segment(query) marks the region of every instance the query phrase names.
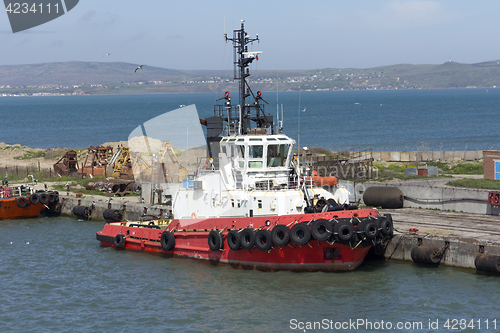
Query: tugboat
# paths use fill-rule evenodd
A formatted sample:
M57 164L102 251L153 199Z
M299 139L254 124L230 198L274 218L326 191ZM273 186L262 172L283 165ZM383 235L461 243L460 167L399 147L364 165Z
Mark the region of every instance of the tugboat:
M264 100L260 91L254 94L247 81L249 64L258 59L259 52L248 52L248 44L259 40L257 36L253 39L245 32L243 20L240 29L233 31L232 39L225 34L225 40L233 42L235 73L235 80L239 80L239 103L233 106L229 92L225 92L222 105L215 105L214 116L199 120L207 129L207 160L195 175L185 179L182 187L176 189L172 199L173 218L143 222L120 222L108 223L95 235L101 246L158 253L168 257L184 257L204 260L214 265L225 264L237 268L265 270L320 271L351 271L360 266L371 247L383 248L383 243L393 235L392 217L388 214L381 216L376 209L361 209L348 203L348 192L332 177L326 179L306 173L293 153L295 142L276 127L272 116L264 112ZM324 179L329 186L329 190L322 188ZM245 100L250 97L254 98L251 104Z
M40 216L41 214L50 215L56 215L60 214L61 206L59 203L59 197L57 193L50 192L34 193L30 195L22 195L21 190L17 189L20 193L16 196L12 187L6 186L0 186L0 220L9 219L31 218Z

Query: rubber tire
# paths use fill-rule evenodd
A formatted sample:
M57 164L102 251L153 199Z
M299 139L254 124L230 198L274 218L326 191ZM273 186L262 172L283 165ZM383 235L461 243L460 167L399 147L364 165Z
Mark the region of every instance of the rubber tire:
M311 230L307 224L305 223L296 223L291 229L290 235L291 239L295 244L300 246L305 245L311 240Z
M62 209L62 205L61 204L57 202L53 207L53 212L56 213L60 213Z
M39 197L36 193L32 193L34 194L30 195L29 200L31 204L35 205L39 203L40 201Z
M351 223L346 221L342 221L335 225L334 229L334 233L336 234L339 241L347 242L351 240L353 238L354 234L354 228Z
M240 236L237 230L233 230L229 231L226 237L229 248L234 251L237 251L241 249L241 245Z
M258 231L257 230L256 236L255 245L259 250L264 251L269 251L273 245L272 238L272 232L266 229L262 229Z
M42 193L39 195L40 201L42 204L46 204L49 203L49 195L46 193Z
M17 204L19 208L23 208L27 207L28 203L28 200L24 197L22 197L17 199Z
M290 241L290 232L291 232L290 228L285 225L277 225L272 229L271 236L273 244L279 247L282 247L288 245Z
M378 228L377 224L371 221L369 221L363 224L363 232L364 236L368 239L374 239L377 237L378 233Z
M55 194L51 193L48 194L49 199L49 203L53 203L57 200L54 199L56 198Z
M385 236L392 236L393 234L393 226L392 219L390 219L384 216L380 222L380 233Z
M242 248L246 250L250 250L254 248L255 246L255 233L253 229L249 228L246 228L241 231L239 235L240 241Z
M207 239L210 250L215 251L219 251L224 248L223 247L223 237L222 233L216 230L211 230L209 234Z
M124 248L126 243L126 239L124 235L123 234L119 234L115 236L114 241L114 246L117 248Z
M163 250L167 252L170 251L175 248L175 237L173 233L167 230L165 230L161 235L161 246Z
M319 241L326 241L332 233L333 231L333 227L331 222L325 219L319 219L315 221L314 221L311 226L311 233L313 238Z

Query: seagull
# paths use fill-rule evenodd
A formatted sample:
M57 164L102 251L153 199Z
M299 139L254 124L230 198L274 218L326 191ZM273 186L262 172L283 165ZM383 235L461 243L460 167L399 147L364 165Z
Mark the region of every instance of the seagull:
M138 72L136 71L143 68L142 67L145 65L141 65L137 67L134 72Z
M305 108L301 111L304 112L306 111L306 108Z
M102 56L103 57L108 56L112 53L108 53Z

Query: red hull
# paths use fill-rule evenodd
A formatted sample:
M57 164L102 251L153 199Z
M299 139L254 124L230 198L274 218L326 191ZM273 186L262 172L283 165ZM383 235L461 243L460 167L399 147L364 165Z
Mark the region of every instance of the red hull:
M39 202L35 204L31 204L28 197L13 197L11 198L4 198L0 199L0 220L7 219L13 219L30 218L39 216L41 212L45 207L45 205Z
M287 245L281 247L273 246L269 251L263 251L256 248L249 250L241 249L236 251L229 248L227 241L227 233L231 230L238 230L246 228L259 229L271 229L276 225L293 225L297 223L321 219L332 219L361 218L370 216L377 217L379 213L373 209L357 209L322 213L264 217L218 218L202 219L167 220L157 221L158 226L142 226L132 221L133 227L124 222L109 223L105 225L102 231L97 232L96 238L101 242L101 246L121 247L131 250L153 252L168 256L183 257L205 260L213 264L226 264L236 268L267 270L320 271L351 271L361 265L373 242L362 241L345 244L334 242L311 240L305 245L299 246L291 242ZM221 231L223 236L222 250L210 250L208 242L209 232L215 229ZM172 231L175 237L175 247L169 251L163 251L161 240L162 234L165 230ZM117 244L118 235L123 235L125 239L122 243Z

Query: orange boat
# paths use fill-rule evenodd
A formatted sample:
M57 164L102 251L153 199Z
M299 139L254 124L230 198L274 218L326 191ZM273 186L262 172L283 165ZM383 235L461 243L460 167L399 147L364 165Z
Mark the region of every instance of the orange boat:
M0 220L7 219L14 219L38 217L43 213L47 215L56 215L60 213L61 207L58 194L54 192L49 192L35 193L28 196L13 196L11 187L0 186Z

